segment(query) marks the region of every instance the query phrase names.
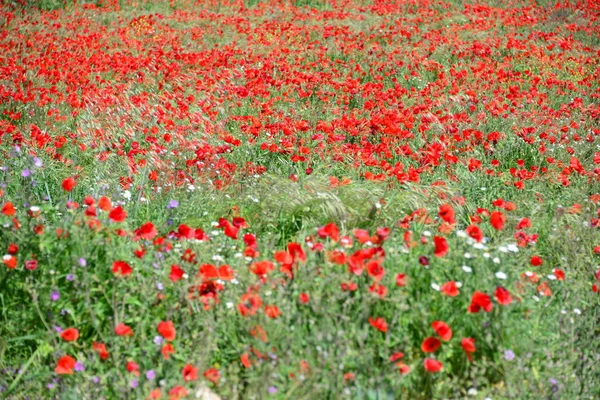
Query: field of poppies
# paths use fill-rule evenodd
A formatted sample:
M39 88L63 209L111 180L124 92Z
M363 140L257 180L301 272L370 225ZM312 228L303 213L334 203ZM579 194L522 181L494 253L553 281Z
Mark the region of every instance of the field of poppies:
M600 3L595 0L234 0L116 1L13 0L0 5L0 291L0 398L15 399L458 399L598 399L600 392Z

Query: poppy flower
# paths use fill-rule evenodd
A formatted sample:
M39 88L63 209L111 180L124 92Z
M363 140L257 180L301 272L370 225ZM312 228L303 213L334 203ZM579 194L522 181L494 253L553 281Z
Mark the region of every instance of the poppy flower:
M403 362L399 362L395 364L395 365L398 370L400 374L405 375L409 373L410 371L410 367L404 363Z
M110 211L108 215L109 219L114 222L122 222L126 219L127 215L126 210L125 212L121 206L117 206Z
M499 285L496 289L495 293L495 297L498 303L502 305L508 305L512 302L512 298L509 291L503 287Z
M108 197L102 196L98 201L98 207L103 211L109 211L112 207L112 203Z
M398 360L403 358L404 357L404 353L400 352L396 352L391 355L389 360L390 362L394 362Z
M15 256L7 254L3 256L2 260L4 264L5 265L10 269L15 269L17 265L17 259Z
M396 286L400 287L404 287L405 286L407 281L407 277L406 274L400 273L398 274L397 275L395 281L396 282Z
M504 227L506 221L506 217L502 212L498 211L495 211L491 213L490 222L493 227L497 230L502 230Z
M218 370L214 368L209 368L211 369L206 370L203 375L206 379L214 383L215 384L217 384L220 378L220 374Z
M198 379L198 368L197 368L190 364L186 364L188 365L185 365L182 371L182 373L184 381L189 382L194 381Z
M218 278L224 281L229 281L235 278L235 272L233 268L228 265L223 265L218 268Z
M252 263L249 268L251 272L258 276L263 276L274 270L274 264L270 261L265 261L267 260L263 261L260 261Z
M79 335L79 331L75 328L68 328L61 333L61 338L66 341L75 341L78 339Z
M531 265L536 267L542 265L543 263L543 261L541 257L539 256L532 256L530 260Z
M11 202L8 202L4 204L2 208L2 214L6 215L7 216L14 216L16 212L16 210L14 206Z
M456 223L455 216L455 212L451 205L449 204L444 204L439 207L439 211L438 214L441 219L447 223L452 225Z
M310 300L310 298L308 294L306 293L301 293L299 296L299 302L303 304L307 304Z
M171 343L167 343L161 348L161 352L165 360L169 360L170 354L174 354L175 352L175 350Z
M240 361L245 368L251 368L252 365L251 364L248 353L241 354Z
M493 304L490 298L487 294L477 291L473 295L468 310L469 313L478 313L482 308L485 312L489 312L493 309Z
M435 236L433 240L434 240L435 249L433 254L437 257L442 257L447 254L449 247L445 238L437 236Z
M115 276L130 276L133 270L132 268L127 262L118 260L120 261L115 261L113 264L112 271Z
M115 333L119 336L133 336L133 330L127 325L123 323L119 323L115 328Z
M55 372L60 375L64 375L66 374L70 375L73 374L73 368L74 370L76 364L76 360L70 356L66 355L64 356L63 356L59 359L55 368Z
M166 340L168 341L172 341L176 338L176 333L175 328L173 322L169 321L162 321L158 323L157 329L158 333Z
M434 337L428 337L422 342L421 346L421 350L426 353L431 353L437 351L441 345L441 344L440 340Z
M106 360L109 356L109 354L104 343L99 343L95 342L94 341L93 346L94 351L97 351L101 359L102 360Z
M128 361L126 365L126 367L127 371L134 374L134 375L139 376L139 366L136 362L132 361Z
M153 223L152 222L148 222L144 224L141 227L135 231L136 235L140 237L141 239L150 240L157 236L158 233Z
M388 325L384 318L380 317L376 318L369 318L368 321L372 326L380 331L385 333L388 329Z
M270 318L274 319L278 318L281 314L281 312L279 308L275 305L267 305L264 310L266 315Z
M168 392L169 396L169 400L178 400L182 399L187 396L188 392L187 391L184 387L180 386L175 386Z
M424 367L426 371L432 373L436 373L442 370L443 368L443 364L439 361L433 359L427 358L425 358L424 363Z
M455 297L459 295L459 290L457 285L455 281L450 281L440 286L440 291L444 294L451 297Z
M451 329L445 322L441 321L434 321L431 325L443 341L447 341L451 340L453 334Z
M74 178L72 177L67 177L69 178L64 179L62 183L62 187L64 191L70 192L73 190L76 185L76 182Z
M472 238L476 241L478 242L482 242L483 240L483 233L479 226L475 225L470 225L470 226L466 228L465 232Z
M520 230L532 227L531 226L531 221L527 218L522 218L518 223L516 226L516 230Z
M340 235L339 229L335 223L332 222L318 229L318 234L321 238L325 238L327 237L331 238L335 242L339 241L339 233Z
M176 282L181 279L182 279L184 274L185 274L184 270L182 269L177 265L172 265L170 271L169 278L172 282Z
M465 338L461 340L461 345L466 354L469 361L472 361L472 355L476 350L475 344L475 339L471 338Z
M238 310L242 316L247 317L245 316L250 316L255 315L262 305L262 301L259 295L252 293L247 293L242 296L240 303L238 305Z

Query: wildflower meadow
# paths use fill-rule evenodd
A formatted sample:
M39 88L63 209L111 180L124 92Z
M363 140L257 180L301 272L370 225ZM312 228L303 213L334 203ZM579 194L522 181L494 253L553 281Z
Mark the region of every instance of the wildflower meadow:
M77 0L0 0L0 371L0 399L379 399L599 399L600 391L600 2L593 0Z

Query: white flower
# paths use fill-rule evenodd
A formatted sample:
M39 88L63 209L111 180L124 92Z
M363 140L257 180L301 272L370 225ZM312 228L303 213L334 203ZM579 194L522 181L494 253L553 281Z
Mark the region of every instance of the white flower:
M497 257L495 257L491 260L495 263L498 264L500 263L500 259Z
M466 232L461 230L458 230L456 233L457 236L462 238L466 238L467 236Z
M533 299L537 302L541 301L540 300L537 296L532 296Z
M572 311L575 313L579 315L581 315L581 310L577 308L576 308Z
M472 258L472 255L470 253L466 252L464 255L464 257L468 259Z
M557 279L555 275L554 274L551 274L547 275L547 278L551 280L555 280Z
M499 246L498 251L502 252L503 253L507 253L509 251L507 247L505 246Z
M472 272L472 268L468 266L464 265L462 267L463 271L467 273L471 273Z
M431 236L431 232L426 230L427 231L423 231L423 235L429 237Z
M432 289L436 291L440 291L440 286L438 284L434 283L431 284Z
M519 252L519 248L515 244L511 244L507 246L507 249L512 252L515 253Z
M37 206L31 206L30 209L30 211L35 213L36 212L40 211L40 208Z
M498 279L502 279L503 280L507 279L507 275L503 272L499 271L495 273L495 275Z

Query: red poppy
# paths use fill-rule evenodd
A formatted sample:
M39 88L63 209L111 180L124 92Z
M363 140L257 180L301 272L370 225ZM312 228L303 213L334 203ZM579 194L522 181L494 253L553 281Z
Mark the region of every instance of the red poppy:
M186 364L188 365L185 365L182 371L182 373L184 381L189 382L194 381L199 378L198 377L198 368L197 368L190 364Z
M126 365L126 367L127 371L134 374L134 375L139 376L139 366L136 362L132 361L128 361Z
M6 254L8 255L4 255L2 259L4 264L10 269L15 269L17 265L17 259L15 256Z
M252 293L247 293L242 296L240 303L238 305L238 310L242 316L247 317L245 316L250 316L255 315L262 305L262 301L259 295Z
M444 204L439 207L439 214L438 212L439 217L447 223L450 224L455 224L456 220L455 219L455 212L451 205L449 204Z
M183 269L182 269L177 265L172 265L170 270L169 279L174 282L175 282L183 278L183 276L185 273Z
M175 352L175 350L171 343L167 343L161 348L161 352L165 360L169 360L170 354L174 354Z
M102 360L106 360L109 356L109 354L104 343L100 343L94 342L93 345L93 349L98 352L101 359Z
M108 211L112 208L112 204L110 200L107 197L103 196L99 199L98 203L98 207L103 211Z
M440 340L434 337L428 337L422 342L421 346L421 350L426 353L431 353L437 351L441 345L441 344Z
M251 368L252 365L251 364L248 353L241 354L240 361L245 368Z
M435 236L433 240L434 240L435 249L433 254L437 257L442 257L447 254L449 247L445 238L437 236Z
M112 272L117 276L126 276L131 275L131 274L133 270L132 268L127 262L123 261L116 261L113 263Z
M406 285L407 278L406 274L400 273L398 274L397 275L395 281L396 282L396 286L403 287Z
M168 341L172 341L176 338L176 333L175 328L173 322L169 321L162 321L158 323L157 329L158 333L166 340Z
M307 304L310 300L310 298L308 294L306 293L302 293L299 295L299 299L300 303L305 304Z
M404 357L404 353L400 352L396 352L391 355L389 360L390 362L394 362L398 360L403 358Z
M127 325L123 323L119 323L115 328L115 333L119 336L133 336L133 330Z
M504 227L506 221L506 217L502 212L498 211L495 211L491 213L490 222L493 227L497 230L502 230Z
M223 265L218 268L218 275L221 280L225 281L229 281L235 278L235 272L233 268L228 265Z
M206 370L203 375L206 379L214 383L215 384L217 384L220 378L220 374L218 370L214 368L209 368L211 369Z
M493 304L490 298L487 294L477 291L472 296L471 304L469 305L468 312L471 313L478 313L482 308L485 312L489 312L493 309Z
M73 374L73 368L74 370L76 364L76 360L70 356L66 355L64 356L63 356L59 359L55 368L55 372L58 374L62 375L67 374Z
M153 223L151 222L146 222L148 223L143 224L140 228L135 231L136 235L140 237L141 239L150 240L157 236L158 233Z
M503 287L499 285L496 289L495 293L495 297L498 303L502 305L508 305L512 302L512 298L509 291Z
M457 285L455 281L451 281L446 283L441 286L440 291L446 295L451 297L455 297L459 295L459 290Z
M78 339L79 335L79 331L75 328L68 328L61 333L61 338L66 341L75 341Z
M426 371L432 373L436 373L442 370L443 368L443 364L439 361L433 359L427 358L425 358L424 363L424 367Z
M187 391L184 387L180 386L175 386L168 392L169 396L169 400L179 400L187 396L188 392Z
M115 222L122 222L126 219L127 215L127 214L123 209L121 206L117 206L110 211L108 215L109 219Z
M462 339L461 344L462 347L466 353L469 360L470 361L472 361L472 355L476 350L475 344L475 339L471 338L466 338Z
M541 257L539 256L532 256L530 262L532 266L539 266L543 264L543 261Z
M74 178L73 177L69 177L65 179L64 179L62 183L62 187L65 191L69 192L73 190L76 185L76 182Z
M8 202L4 204L2 208L2 214L6 215L7 216L14 216L16 212L16 210L12 203L10 202Z
M255 262L250 265L250 271L256 275L261 276L267 275L270 272L274 270L274 264L270 261L268 261L264 260L266 261L261 261Z
M336 224L332 222L318 229L318 235L322 238L330 237L333 241L337 242L339 239L339 229Z
M264 310L266 315L270 318L274 319L278 318L281 314L281 312L279 308L275 305L267 305Z
M481 229L476 225L470 225L470 226L466 228L465 232L472 238L478 242L482 242L483 240L483 233Z
M376 318L369 318L368 321L372 326L380 331L385 333L388 329L388 325L384 318L380 317Z
M431 325L443 341L447 341L451 340L453 333L451 329L445 322L441 321L434 321Z

